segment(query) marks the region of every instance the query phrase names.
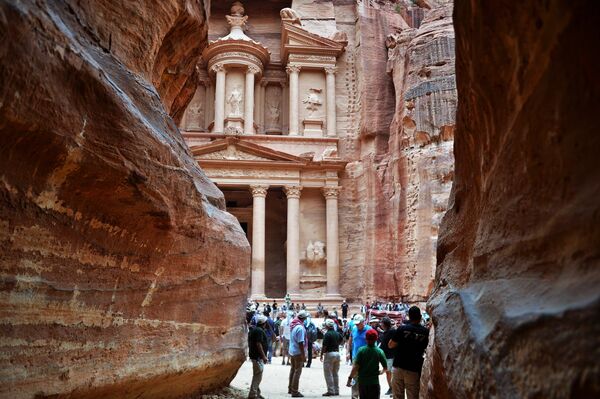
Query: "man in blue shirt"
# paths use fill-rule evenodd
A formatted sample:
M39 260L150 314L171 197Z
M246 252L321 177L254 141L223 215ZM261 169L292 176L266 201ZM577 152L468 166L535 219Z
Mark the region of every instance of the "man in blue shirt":
M354 324L351 331L350 336L348 343L348 348L352 348L347 355L347 360L352 360L360 348L367 345L366 335L367 331L371 330L372 328L364 323L364 319L362 315L356 315L353 320ZM359 399L359 392L358 383L355 383L352 387L352 399Z
M306 352L308 343L306 329L304 325L304 320L310 315L304 309L298 313L296 318L292 320L290 328L291 330L290 334L289 351L291 366L289 376L288 392L294 397L304 397L299 391L299 381L303 366L306 359Z

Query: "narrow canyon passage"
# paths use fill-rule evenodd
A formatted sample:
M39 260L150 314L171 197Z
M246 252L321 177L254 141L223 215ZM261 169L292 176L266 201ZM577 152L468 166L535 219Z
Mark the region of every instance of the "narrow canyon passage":
M315 317L318 304L341 313L342 300L350 305L348 320L367 303L418 305L432 321L420 379L420 398L600 398L600 160L595 115L600 106L599 1L371 0L247 0L242 2L199 0L0 1L0 398L193 398L214 392L245 397L252 372L248 357L248 327L243 314L248 301L304 304ZM265 371L267 397L287 397L286 365ZM308 396L321 396L324 380L318 367L302 375ZM344 365L339 378L345 382L351 365Z

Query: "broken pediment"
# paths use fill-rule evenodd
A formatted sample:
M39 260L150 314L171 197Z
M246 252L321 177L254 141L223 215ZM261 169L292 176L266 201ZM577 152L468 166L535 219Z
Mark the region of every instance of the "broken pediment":
M214 141L208 144L200 146L192 147L192 153L197 161L209 160L220 161L218 160L229 161L247 161L270 162L283 162L305 164L306 160L302 158L259 145L253 143L245 142L237 138L227 138Z

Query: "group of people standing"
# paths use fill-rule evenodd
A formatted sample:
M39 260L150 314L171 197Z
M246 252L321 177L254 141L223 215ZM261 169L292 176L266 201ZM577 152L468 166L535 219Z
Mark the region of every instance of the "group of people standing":
M324 311L325 320L320 329L316 328L308 312L302 309L296 313L289 311L282 313L276 322L271 319L268 310L264 309L262 315L250 306L248 315L249 331L249 356L253 365L253 377L250 389L249 399L262 398L260 387L264 365L271 362L271 357L274 351L273 344L279 342L281 346L282 364L290 364L288 392L292 397L304 397L298 388L303 367L311 367L313 343L322 336L322 344L319 349L319 356L323 363L323 369L327 390L322 396L339 396L339 372L341 360L341 349L346 341L346 359L352 363L352 369L346 385L352 387L352 399L380 398L379 374L386 373L389 386L388 395L393 395L393 399L404 399L405 391L409 399L418 399L420 374L423 362L423 355L428 343L428 329L421 325L421 313L419 307L413 306L408 311L408 320L395 329L391 319L385 317L377 324L369 325L361 314L354 315L348 322L341 321L337 315L330 315ZM343 313L347 313L348 305L344 303L341 308Z

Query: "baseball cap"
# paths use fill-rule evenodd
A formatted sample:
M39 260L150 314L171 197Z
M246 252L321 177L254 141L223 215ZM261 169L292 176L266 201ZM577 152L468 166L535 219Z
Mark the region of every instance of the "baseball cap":
M354 316L354 322L358 324L359 323L363 322L364 320L363 316L358 314Z
M366 336L365 337L367 341L376 341L378 337L378 334L376 330L375 329L371 329L366 332Z
M300 319L306 319L309 315L307 311L303 310L302 310L298 313L297 317Z
M326 320L325 321L325 325L328 327L333 327L335 323L332 319L328 319Z

